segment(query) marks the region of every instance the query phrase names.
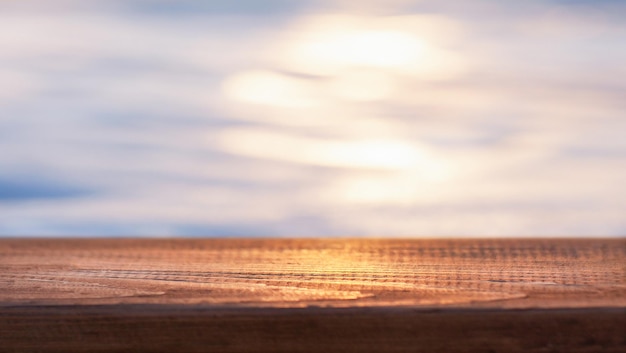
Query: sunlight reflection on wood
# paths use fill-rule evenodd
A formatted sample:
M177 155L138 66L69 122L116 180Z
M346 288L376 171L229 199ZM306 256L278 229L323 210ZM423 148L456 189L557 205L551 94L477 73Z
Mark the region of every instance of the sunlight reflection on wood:
M465 305L495 307L582 307L612 305L626 306L626 288L624 262L626 255L626 240L511 240L507 241L485 240L190 240L0 240L0 303L7 304L191 303L211 305L243 305L293 307L316 305L337 307L352 306L399 306Z

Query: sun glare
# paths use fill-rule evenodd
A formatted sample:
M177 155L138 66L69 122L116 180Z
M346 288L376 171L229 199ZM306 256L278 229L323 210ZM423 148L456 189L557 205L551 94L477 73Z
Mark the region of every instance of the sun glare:
M428 16L410 17L367 17L332 15L316 15L300 21L291 32L290 37L282 39L271 55L279 66L292 71L321 76L342 76L345 71L358 69L375 70L412 76L428 80L439 80L457 76L466 67L463 59L436 45L438 37L431 32L450 32L447 27L455 27L449 24Z
M437 37L430 32L450 32L443 29L451 26L431 17L370 17L332 15L314 15L299 21L289 32L289 36L277 38L276 45L268 47L265 68L234 73L223 82L222 91L229 99L242 103L261 105L279 108L307 108L331 105L338 101L378 101L397 96L417 80L426 81L439 81L456 77L466 69L465 59L435 44Z
M248 71L237 74L227 79L223 85L223 91L227 97L239 101L250 103L290 108L304 108L316 105L316 101L313 93L306 81L272 72L260 70Z
M396 81L393 76L384 72L363 70L354 70L337 77L330 83L330 91L335 95L343 99L358 101L373 101L387 98L392 94L396 87Z
M313 38L294 46L293 51L294 59L311 62L321 66L335 66L339 67L352 66L363 66L389 68L406 65L418 60L423 53L424 44L418 39L406 33L391 31L370 31L347 30L339 33L316 33Z
M406 139L400 123L393 124L377 114L376 107L388 100L409 95L411 100L417 99L412 88L416 82L444 80L455 77L464 69L462 59L438 45L436 33L450 26L434 17L367 17L332 15L313 15L298 22L285 37L277 38L278 45L267 50L270 54L261 69L245 71L233 74L224 81L221 92L232 101L229 111L245 119L272 125L261 128L234 128L222 131L213 142L220 151L241 156L304 165L351 169L346 177L338 177L328 182L324 190L316 193L347 203L405 203L442 196L441 184L450 181L459 171L452 172L452 161L444 159L430 148L414 140Z
M245 129L232 129L221 133L216 141L219 148L223 151L250 157L270 159L286 162L321 166L355 168L384 169L395 170L408 169L423 159L423 153L413 144L399 140L342 140L318 139L284 134L267 130Z

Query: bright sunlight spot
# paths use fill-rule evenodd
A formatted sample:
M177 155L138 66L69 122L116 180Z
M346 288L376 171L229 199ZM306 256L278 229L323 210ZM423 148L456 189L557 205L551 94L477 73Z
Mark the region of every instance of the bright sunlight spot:
M227 152L251 157L271 159L285 162L335 167L383 169L405 169L410 168L422 159L422 154L413 144L397 140L358 140L354 141L323 139L318 139L284 134L265 130L245 129L229 129L220 134L217 140L218 147Z
M339 97L347 100L364 101L370 101L382 99L389 97L393 92L395 87L395 83L392 76L382 72L361 70L363 71L352 71L338 77L332 82L331 87L332 92Z
M305 81L268 71L258 70L243 72L229 78L223 85L223 90L226 96L232 99L249 103L259 104L290 108L300 108L314 106L317 101L312 97L311 90Z
M294 59L305 61L324 66L335 66L342 67L349 66L394 67L408 65L419 59L423 55L424 43L420 40L407 33L391 31L369 31L347 30L342 32L328 33L315 33L312 38L299 44L294 47Z

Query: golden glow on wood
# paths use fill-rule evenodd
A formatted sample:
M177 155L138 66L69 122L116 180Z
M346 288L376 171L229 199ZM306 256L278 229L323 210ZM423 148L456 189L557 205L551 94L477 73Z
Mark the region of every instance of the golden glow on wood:
M442 306L508 308L555 308L626 307L626 239L602 240L240 240L102 240L0 240L0 305L83 304L181 304L278 307Z

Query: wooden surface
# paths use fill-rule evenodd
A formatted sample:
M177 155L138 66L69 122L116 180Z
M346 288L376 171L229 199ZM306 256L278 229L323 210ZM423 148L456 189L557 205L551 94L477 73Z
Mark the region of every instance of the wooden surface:
M73 240L32 240L0 239L0 347L0 351L174 351L431 351L472 352L511 351L626 352L626 239L528 240L160 240L119 239Z

